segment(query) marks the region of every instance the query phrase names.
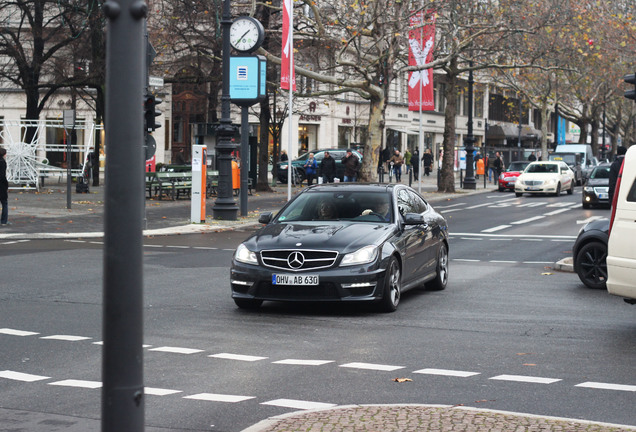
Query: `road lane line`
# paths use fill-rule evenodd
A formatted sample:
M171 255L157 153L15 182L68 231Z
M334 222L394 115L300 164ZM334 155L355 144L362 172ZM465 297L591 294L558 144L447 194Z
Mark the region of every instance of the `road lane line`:
M511 227L511 225L501 225L487 229L480 231L483 233L490 233L498 231Z
M262 402L261 405L266 405L283 407L303 410L320 409L324 409L334 407L338 405L334 404L308 401L288 399L277 399L272 401Z
M531 222L545 218L545 216L541 215L537 215L539 216L536 216L521 220L513 222L510 223L514 225L529 223L530 222Z
M169 353L186 354L191 354L203 352L205 350L176 347L163 346L163 347L152 348L148 350L150 351L165 352Z
M405 368L403 366L383 365L379 364L365 363L358 362L349 363L340 365L340 367L360 369L370 370L391 371Z
M599 389L612 390L627 391L636 392L636 385L626 385L606 383L596 382L586 382L579 384L575 385L575 387L581 387Z
M472 372L466 371L452 370L429 368L424 368L426 369L417 370L412 373L435 375L447 376L462 377L469 377L481 374L478 372Z
M210 355L207 357L216 358L234 360L251 362L268 359L268 357L253 356L227 353L221 353L217 354Z
M508 375L504 374L489 378L489 379L494 380L510 381L532 383L549 384L561 381L561 379L546 378L540 377L529 376L513 375Z
M185 396L184 399L204 400L205 401L220 402L233 403L242 402L246 400L254 399L255 397L251 396L231 395L224 394L204 393L194 394L196 395Z
M8 370L3 370L5 371L0 371L0 378L10 379L13 380L27 382L33 382L48 379L51 377L30 374L12 371Z
M6 328L2 328L1 330L0 328L0 334L4 334L23 337L26 336L30 336L40 334L36 332L25 331L13 329Z
M552 216L569 211L572 208L563 208L565 209L561 209L546 213L544 213L544 216Z
M50 336L39 337L41 338L39 339L52 340L73 341L71 342L86 340L93 339L89 337L80 336L66 335L52 335Z
M59 381L48 383L50 385L70 387L84 388L95 389L102 387L102 383L98 381L81 380L71 379Z
M148 387L144 387L144 394L148 395L152 395L161 396L170 395L178 393L182 393L182 391L180 390L175 390L159 388Z
M286 360L274 361L273 364L295 365L299 365L318 366L335 362L331 360L309 360L289 359L284 359Z
M455 258L457 259L453 259L453 261L468 262L481 262L481 260L475 259L463 259Z

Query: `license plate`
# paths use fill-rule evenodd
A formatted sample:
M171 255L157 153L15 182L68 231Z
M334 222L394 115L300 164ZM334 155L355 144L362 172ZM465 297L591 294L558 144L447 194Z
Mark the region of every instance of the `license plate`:
M298 286L309 285L319 285L319 275L305 275L283 274L272 274L272 285L294 285Z
M610 196L606 193L599 193L598 196L599 199L608 199L609 197Z
M542 189L539 187L529 187L525 190L532 191L537 191Z

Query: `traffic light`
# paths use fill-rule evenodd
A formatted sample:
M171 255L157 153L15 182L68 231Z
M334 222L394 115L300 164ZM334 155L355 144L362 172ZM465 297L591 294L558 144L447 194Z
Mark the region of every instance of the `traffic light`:
M636 74L629 74L624 76L624 82L635 86L635 88L624 92L624 97L628 99L635 100L636 102Z
M155 122L155 118L163 114L156 108L162 101L161 99L151 94L147 94L144 100L144 107L145 131L151 132L161 127L160 123Z

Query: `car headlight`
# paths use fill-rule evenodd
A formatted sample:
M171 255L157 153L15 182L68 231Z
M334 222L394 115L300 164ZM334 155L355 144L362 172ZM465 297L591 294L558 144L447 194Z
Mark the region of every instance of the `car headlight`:
M240 262L251 264L257 264L257 260L256 253L248 249L244 244L240 244L237 249L235 253L235 259Z
M585 186L587 187L584 187L584 191L590 193L590 192L594 192L594 188L589 186Z
M369 263L375 260L377 256L378 250L377 246L366 246L354 252L345 255L341 263L341 266L356 265Z
M519 177L518 176L515 182L515 186L523 186L524 184L524 180Z

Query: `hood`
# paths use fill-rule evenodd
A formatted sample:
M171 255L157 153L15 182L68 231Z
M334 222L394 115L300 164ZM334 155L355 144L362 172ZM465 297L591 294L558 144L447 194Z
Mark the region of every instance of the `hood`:
M338 222L323 223L319 222L301 222L297 223L276 223L267 225L253 235L244 242L250 250L277 249L313 249L336 250L346 253L370 244L380 244L393 233L396 228L393 224L385 224Z

